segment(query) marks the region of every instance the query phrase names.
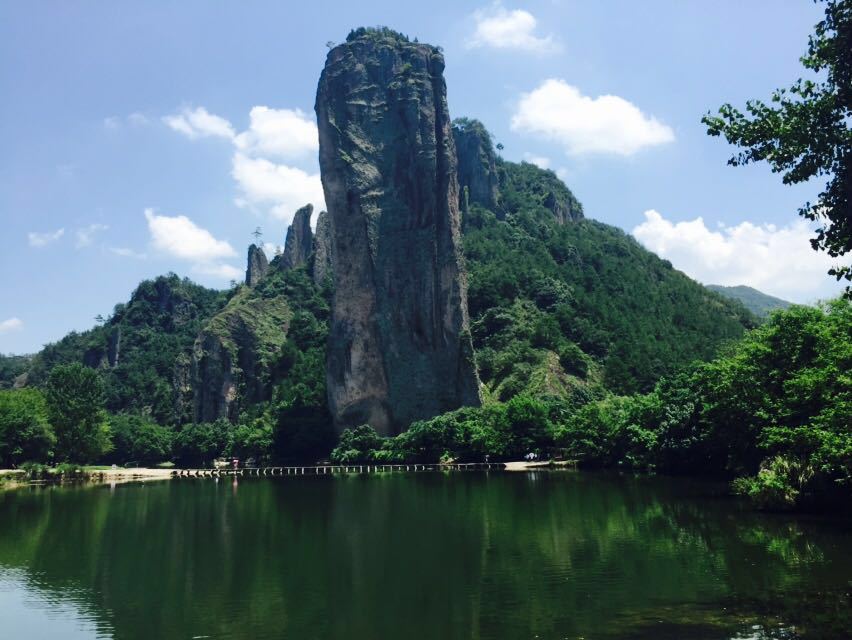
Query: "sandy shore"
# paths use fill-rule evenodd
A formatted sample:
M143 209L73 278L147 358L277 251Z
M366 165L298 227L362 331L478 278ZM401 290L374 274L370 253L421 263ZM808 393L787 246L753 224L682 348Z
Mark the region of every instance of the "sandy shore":
M505 462L505 471L528 471L537 469L552 468L569 468L577 466L575 461L538 461L534 462L524 461Z

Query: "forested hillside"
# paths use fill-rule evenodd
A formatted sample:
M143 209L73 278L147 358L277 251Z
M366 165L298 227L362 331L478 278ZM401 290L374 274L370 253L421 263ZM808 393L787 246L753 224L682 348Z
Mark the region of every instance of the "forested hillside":
M646 250L621 230L585 218L580 202L553 172L497 158L487 131L476 121L463 119L453 132L459 141L459 171L468 170L461 203L471 329L485 404L521 395L563 398L580 405L610 394L650 391L660 378L715 355L720 346L741 336L757 320L739 304L704 288ZM225 452L290 459L309 459L326 453L334 443L326 395L326 346L332 278L318 279L313 272L314 259L309 256L296 267L278 257L246 283L225 291L211 291L172 274L141 283L126 304L117 305L113 314L88 332L70 334L29 359L2 359L2 384L42 388L58 364L79 363L98 372L106 410L121 433L111 459L147 456L131 432L152 433L150 425L165 426L172 458L197 465ZM257 247L249 255L258 260Z
M742 285L735 286L707 285L707 288L729 298L739 301L750 311L760 318L765 318L773 311L780 309L787 309L793 304L787 301L764 293L754 288Z

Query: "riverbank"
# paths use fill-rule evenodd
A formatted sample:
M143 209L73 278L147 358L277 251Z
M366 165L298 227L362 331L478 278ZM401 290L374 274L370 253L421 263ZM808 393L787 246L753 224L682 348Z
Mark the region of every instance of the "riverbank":
M65 482L119 483L194 477L217 477L223 475L253 475L260 476L293 475L322 475L342 473L363 473L486 470L520 472L547 469L564 469L577 467L575 461L511 461L503 463L458 463L436 464L368 465L329 465L282 467L242 468L235 470L225 467L217 469L147 468L122 468L82 467L70 470L66 469L45 467L37 475L29 474L23 469L0 469L0 487L9 488Z

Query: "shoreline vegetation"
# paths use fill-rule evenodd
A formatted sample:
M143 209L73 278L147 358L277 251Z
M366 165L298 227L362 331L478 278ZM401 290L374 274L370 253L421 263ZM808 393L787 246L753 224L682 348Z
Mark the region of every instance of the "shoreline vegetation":
M704 477L729 481L733 492L747 497L759 510L848 511L852 472L852 302L840 299L815 307L796 306L773 313L765 323L723 349L715 360L700 362L660 381L649 393L628 395L610 393L553 395L521 393L503 402L494 399L477 408L467 407L415 423L397 437L383 438L366 425L344 431L330 453L314 457L291 458L275 456L275 430L266 431L268 439L259 438L247 426L222 420L208 424L189 424L176 431L139 415L110 415L103 409L101 378L96 370L77 364L55 366L44 389L32 388L0 391L0 464L29 467L31 475L72 475L81 469L73 460L120 464L133 460L149 468L166 461L178 468L205 468L218 458L255 459L257 466L311 465L324 458L337 465L368 465L509 462L514 469L531 452L539 459L576 460L579 468ZM89 466L87 474L115 481L129 477L170 478L172 469L128 470ZM62 461L51 473L44 464Z
M423 471L465 471L465 464L440 463L436 465L353 465L340 465L329 463L320 465L253 467L240 467L235 470L228 466L194 469L170 467L158 468L154 467L108 468L100 466L60 465L53 467L41 465L18 469L0 469L0 489L11 489L68 483L109 484L196 477L243 476L265 477L295 475L325 475L329 473L345 473ZM574 470L577 466L576 461L552 460L537 461L509 461L489 464L498 471L517 472L548 470ZM478 469L477 465L470 465L473 469Z

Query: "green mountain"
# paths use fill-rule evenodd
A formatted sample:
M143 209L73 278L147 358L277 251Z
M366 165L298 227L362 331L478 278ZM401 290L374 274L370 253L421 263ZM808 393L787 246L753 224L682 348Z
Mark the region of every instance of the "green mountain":
M492 210L469 200L463 210L463 239L468 279L469 311L477 363L486 398L506 400L522 392L592 398L608 390L623 393L648 390L661 377L713 356L722 343L737 338L757 321L737 303L694 282L643 247L620 229L584 218L580 203L554 173L526 163L517 164L493 157L498 198L489 197ZM317 284L311 276L312 263L286 269L276 257L254 288L243 284L230 291L212 291L171 274L140 284L127 304L120 304L102 325L47 346L29 362L4 360L0 372L6 387L27 368L27 384L39 386L55 364L77 361L102 372L109 411L146 413L159 423L177 425L223 418L233 422L271 411L279 422L283 413L314 422L326 416L324 369L330 289ZM476 122L483 147L493 155L489 134Z
M780 309L787 309L794 304L784 300L764 293L756 289L743 285L733 286L711 285L707 285L707 288L724 296L741 302L747 309L760 318L765 318L773 311Z

